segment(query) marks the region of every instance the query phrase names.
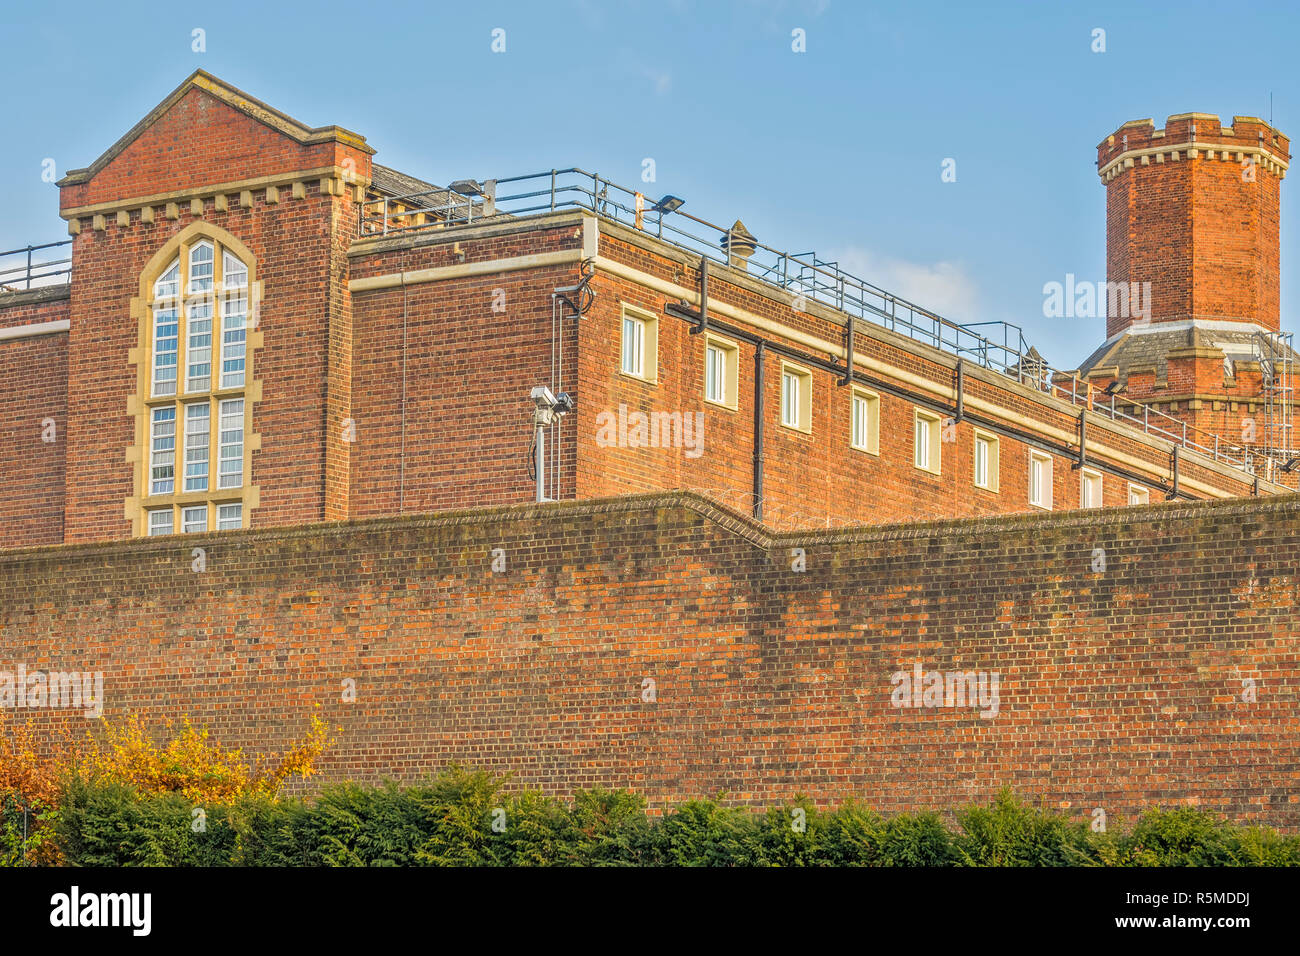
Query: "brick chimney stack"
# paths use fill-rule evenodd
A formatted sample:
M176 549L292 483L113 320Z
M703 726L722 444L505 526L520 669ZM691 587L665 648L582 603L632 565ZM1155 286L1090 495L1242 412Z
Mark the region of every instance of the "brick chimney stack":
M1289 161L1289 139L1260 118L1237 116L1228 128L1214 114L1186 113L1168 117L1165 128L1158 131L1150 118L1127 122L1098 146L1098 172L1107 190L1107 280L1113 283L1134 283L1152 323L1204 320L1253 324L1276 332L1279 328L1279 192ZM1108 314L1107 338L1145 321L1136 308L1128 315Z

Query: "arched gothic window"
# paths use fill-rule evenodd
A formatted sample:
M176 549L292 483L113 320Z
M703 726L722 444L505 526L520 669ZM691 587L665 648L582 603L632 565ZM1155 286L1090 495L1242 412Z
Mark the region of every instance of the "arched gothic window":
M250 297L250 263L215 239L197 236L181 244L176 255L153 280L148 308L146 421L141 502L143 534L152 535L240 528L248 524L244 496L247 481L246 422L247 341Z

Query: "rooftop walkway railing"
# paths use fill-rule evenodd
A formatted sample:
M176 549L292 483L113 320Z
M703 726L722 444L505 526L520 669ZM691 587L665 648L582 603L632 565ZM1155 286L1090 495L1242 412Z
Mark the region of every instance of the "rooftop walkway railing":
M487 181L461 180L446 188L367 201L362 208L361 236L395 235L417 230L458 226L501 217L522 217L575 208L587 210L710 260L744 267L750 276L993 370L1065 401L1254 474L1259 450L1230 442L1140 402L1125 399L1122 407L1116 395L1098 388L1074 373L1054 369L1031 348L1019 326L1001 321L960 324L891 293L811 253L791 254L766 245L734 226L721 226L681 210L682 200L670 195L651 202L645 195L577 167Z
M25 291L50 285L65 284L70 281L71 267L71 239L57 242L28 246L0 253L0 291Z

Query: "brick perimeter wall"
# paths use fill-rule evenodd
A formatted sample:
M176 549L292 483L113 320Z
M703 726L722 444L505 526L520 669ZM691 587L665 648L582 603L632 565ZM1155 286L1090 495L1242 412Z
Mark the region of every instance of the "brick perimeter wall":
M802 793L827 803L854 795L889 811L988 799L1002 784L1082 816L1097 807L1129 817L1147 803L1189 802L1293 830L1300 827L1300 657L1296 639L1300 500L1294 497L978 520L775 538L692 495L669 494L310 527L0 552L0 669L104 670L109 715L192 716L225 742L258 751L280 746L303 731L314 704L343 733L323 765L326 779L418 776L454 760L515 775L515 783L561 794L596 784L637 789L660 808L670 801L725 791L733 800L763 803ZM985 720L973 708L899 709L890 704L891 675L919 663L927 670L1000 672L1000 712ZM88 724L63 712L28 712L44 729ZM190 571L194 545L207 547L208 571ZM356 679L358 701L341 703L341 682ZM807 571L790 570L793 547L806 549ZM506 572L490 572L493 548L505 549ZM1246 678L1257 682L1257 703L1239 700ZM1092 571L1093 548L1105 548L1107 571ZM656 681L657 702L641 701L645 678Z
M66 331L0 340L0 548L63 543L68 388L68 335ZM69 320L69 301L54 289L43 293L0 296L0 330Z

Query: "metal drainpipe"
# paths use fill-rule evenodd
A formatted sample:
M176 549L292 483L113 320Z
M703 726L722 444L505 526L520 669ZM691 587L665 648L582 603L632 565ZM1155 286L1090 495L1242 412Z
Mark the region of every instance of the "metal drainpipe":
M699 323L688 330L691 335L707 331L708 327L708 259L702 255L700 265L700 303L699 307L700 317Z
M1078 467L1081 468L1087 465L1086 446L1087 439L1086 416L1086 409L1080 411L1079 418L1079 448Z
M1180 492L1180 446L1174 444L1173 448L1172 469L1172 489L1169 496L1170 500L1176 499Z
M964 419L964 360L959 358L957 362L956 375L956 407L954 421L960 424Z
M545 427L539 420L535 426L535 463L536 485L536 500L538 504L545 501L544 445L545 441Z
M765 363L766 343L761 340L756 344L755 363L754 439L753 485L754 502L753 507L753 515L756 521L763 521L763 500L764 488L763 484L764 444L764 401Z
M399 461L399 514L404 514L404 489L406 433L407 390L408 293L405 275L405 267L407 260L407 250L403 249L401 264L401 280L403 299L402 356L401 409L401 443Z

